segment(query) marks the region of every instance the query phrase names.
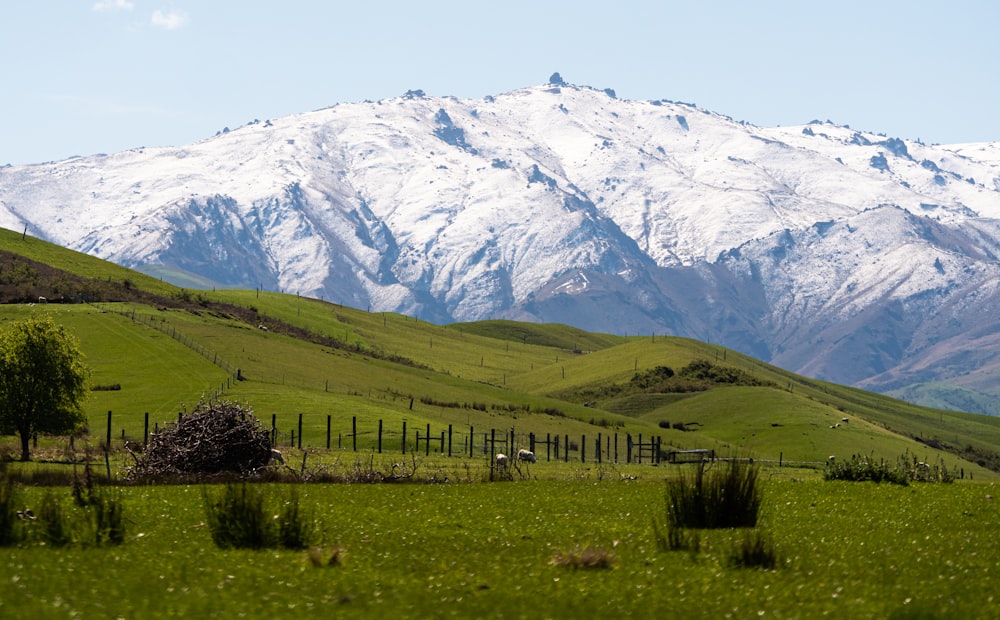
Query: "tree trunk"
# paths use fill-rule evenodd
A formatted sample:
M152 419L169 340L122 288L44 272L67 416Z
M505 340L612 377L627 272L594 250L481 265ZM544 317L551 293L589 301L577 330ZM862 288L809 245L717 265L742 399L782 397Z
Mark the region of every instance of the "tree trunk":
M22 451L21 460L25 462L30 461L30 453L29 448L30 432L20 431L21 445Z

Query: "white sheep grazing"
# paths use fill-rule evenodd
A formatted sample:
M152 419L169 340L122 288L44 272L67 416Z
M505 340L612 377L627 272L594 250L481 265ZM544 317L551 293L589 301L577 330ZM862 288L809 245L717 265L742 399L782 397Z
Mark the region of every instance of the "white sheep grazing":
M505 454L497 453L495 457L495 464L498 469L506 469L508 465L508 458Z
M525 449L520 449L517 454L517 461L524 461L532 463L536 463L536 458L533 452Z
M834 455L830 455L828 458L828 462L832 464L833 463L835 462L836 458Z
M280 463L278 464L284 465L285 461L282 454L279 450L275 449L271 449L270 454L270 461Z

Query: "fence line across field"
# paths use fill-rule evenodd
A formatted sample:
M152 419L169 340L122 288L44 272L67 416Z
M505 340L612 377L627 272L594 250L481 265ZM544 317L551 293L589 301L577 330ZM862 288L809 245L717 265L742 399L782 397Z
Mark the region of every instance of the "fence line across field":
M295 425L283 431L277 414L272 414L269 431L272 445L278 448L342 450L341 451L437 455L474 458L485 456L491 459L499 452L516 457L518 450L524 449L535 453L536 460L574 462L659 464L663 460L675 460L664 456L660 437L600 432L590 438L585 434L573 438L568 434L545 434L544 439L534 432L518 433L514 426L504 430L492 429L477 431L473 425L460 429L451 424L434 428L428 423L415 427L403 419L398 430L388 429L381 418L369 428L359 428L357 415L350 418L350 431L335 431L333 414L327 414L325 441L317 442L316 432L306 439L305 414L295 414ZM147 446L151 435L159 432L161 425L158 421L151 428L149 412L144 414L142 445ZM105 446L113 446L113 412L108 410ZM121 442L138 441L127 436L125 429L120 428ZM625 459L621 462L622 447Z

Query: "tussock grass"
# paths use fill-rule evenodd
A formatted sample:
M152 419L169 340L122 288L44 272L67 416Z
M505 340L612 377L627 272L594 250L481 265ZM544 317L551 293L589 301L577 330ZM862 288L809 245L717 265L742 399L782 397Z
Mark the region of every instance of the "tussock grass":
M666 519L669 526L676 528L695 528L706 529L756 526L762 502L762 495L758 480L759 469L748 459L733 458L712 469L704 462L695 467L693 474L684 473L667 481L666 504Z
M269 487L265 485L242 482L226 484L220 493L214 493L205 488L203 492L206 521L215 545L221 549L260 549L271 548L304 549L310 545L315 535L315 522L300 509L298 492L293 486L287 499L283 501L276 515Z
M39 535L43 543L56 547L62 547L72 543L74 536L67 512L60 497L51 492L47 492L42 498L38 508L38 519L40 526Z
M780 560L771 537L760 529L756 528L746 531L741 539L732 549L729 556L729 562L731 566L743 568L758 568L772 570L778 566Z

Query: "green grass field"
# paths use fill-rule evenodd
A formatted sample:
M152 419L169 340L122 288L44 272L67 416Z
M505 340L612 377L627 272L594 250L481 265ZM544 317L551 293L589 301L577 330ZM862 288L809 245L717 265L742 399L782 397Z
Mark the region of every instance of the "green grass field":
M312 567L305 551L221 551L215 548L205 525L202 486L135 487L123 489L128 529L126 544L116 548L48 548L34 546L0 549L0 614L4 617L296 617L321 614L342 617L608 617L632 615L714 618L718 617L985 618L995 614L994 584L1000 570L1000 541L994 536L1000 516L997 485L970 483L898 486L812 481L794 482L784 473L765 468L763 530L772 537L780 562L774 571L733 567L727 559L744 534L741 530L703 530L699 553L659 551L653 533L652 520L664 517L664 470L647 468L639 480L625 481L578 470L575 480L546 480L488 484L308 485L300 487L302 504L321 525L325 546L342 546L344 562L338 566ZM554 556L589 547L612 554L613 569L573 569L552 564ZM29 503L44 491L27 488Z

